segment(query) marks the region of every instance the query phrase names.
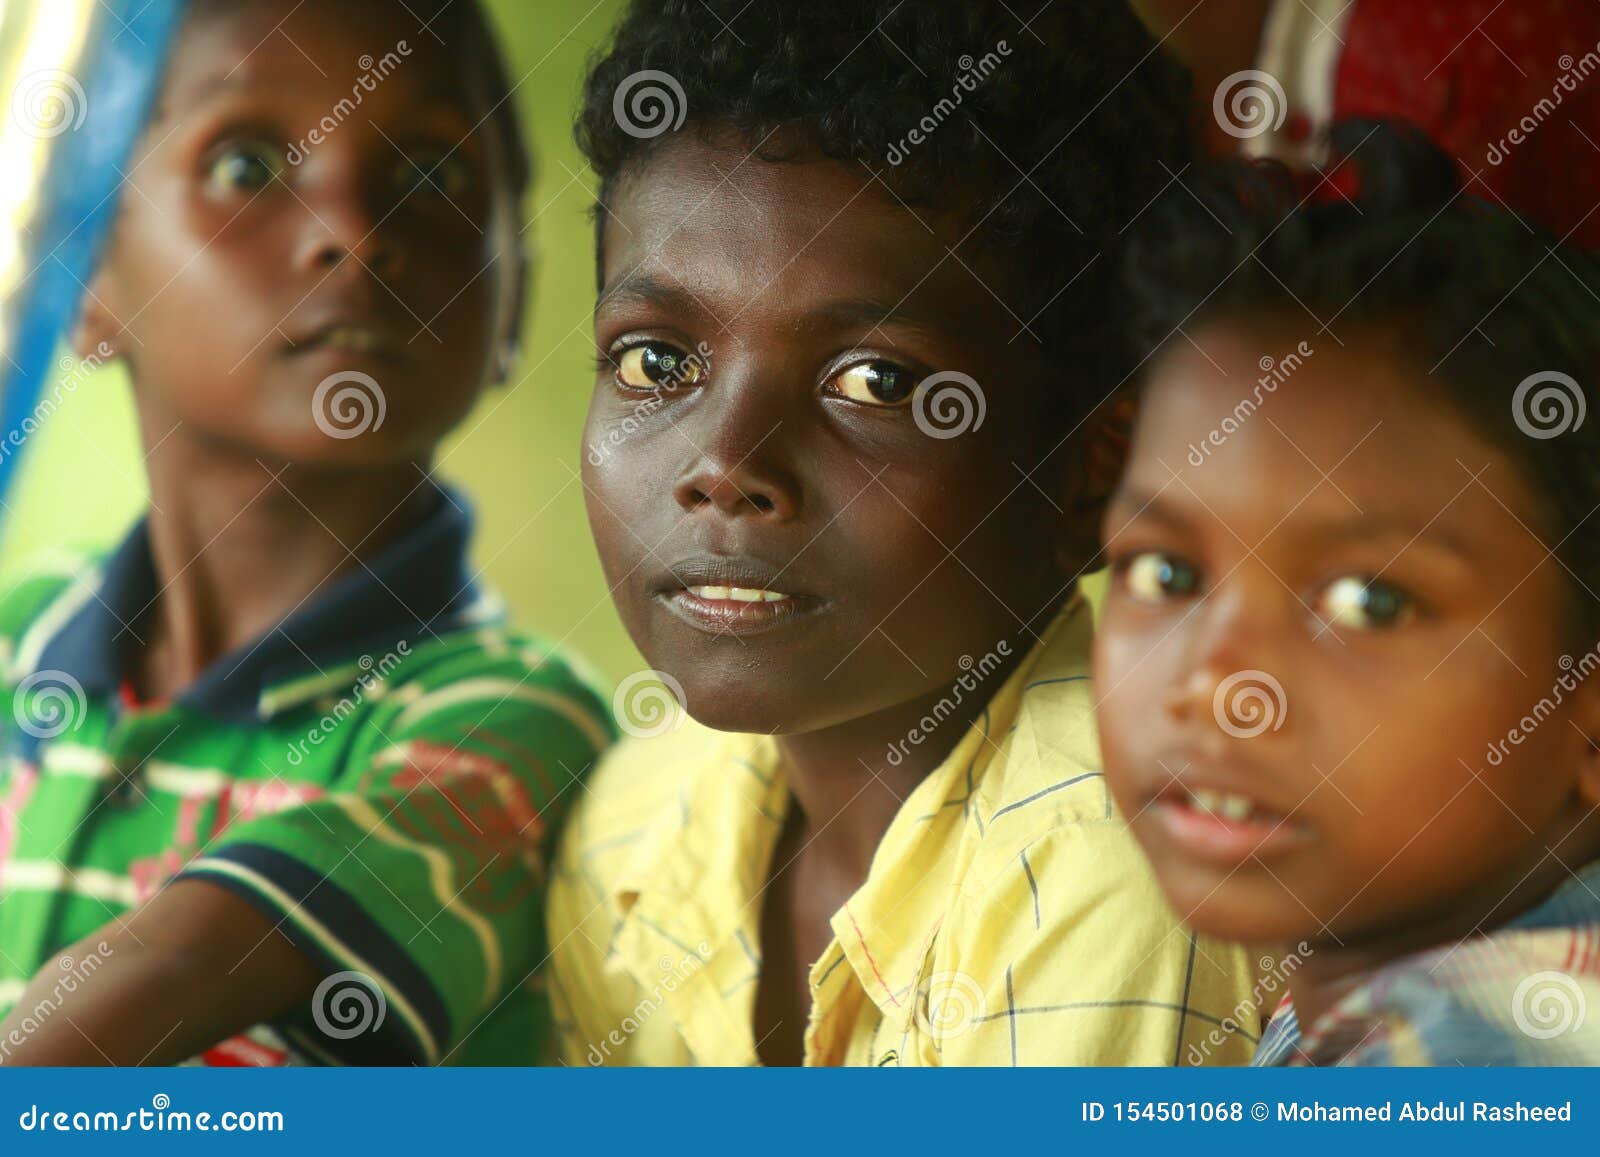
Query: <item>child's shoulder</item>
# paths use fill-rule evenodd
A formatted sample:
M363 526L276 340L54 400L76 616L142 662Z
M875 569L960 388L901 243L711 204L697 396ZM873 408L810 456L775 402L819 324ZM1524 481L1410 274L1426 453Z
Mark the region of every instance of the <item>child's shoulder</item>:
M0 583L0 677L8 678L18 655L24 649L30 635L54 617L64 617L83 600L92 597L103 556L88 552L51 551L32 557L24 568Z
M1366 1065L1600 1065L1600 1019L1587 1016L1587 1009L1600 1007L1600 923L1564 927L1511 928L1412 956L1384 968L1337 1007L1328 1025L1318 1025L1318 1051L1330 1063Z
M995 749L976 791L983 827L983 843L1000 859L1014 858L1020 848L1055 830L1120 823L1104 777L1094 716L1094 692L1089 670L1094 621L1087 601L1080 598L1065 607L1019 680L1010 721L999 734L987 736ZM980 727L995 714L1003 694L987 708Z
M469 720L475 714L529 712L562 716L600 751L609 746L615 734L606 705L597 688L600 683L581 660L539 636L494 622L392 643L386 651L376 645L362 652L350 672L323 672L319 680L336 682L351 675L376 692L368 699L373 710L389 716L385 731L404 731L422 721L448 716Z

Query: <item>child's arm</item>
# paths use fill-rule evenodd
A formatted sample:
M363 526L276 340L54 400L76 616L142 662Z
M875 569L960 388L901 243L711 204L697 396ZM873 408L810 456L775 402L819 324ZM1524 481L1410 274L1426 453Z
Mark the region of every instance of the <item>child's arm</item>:
M201 880L179 880L127 918L110 923L61 955L77 961L99 959L99 968L65 993L61 975L48 965L37 975L0 1029L0 1063L20 1065L164 1065L180 1062L258 1023L270 1022L310 1000L322 973L253 906L230 891Z

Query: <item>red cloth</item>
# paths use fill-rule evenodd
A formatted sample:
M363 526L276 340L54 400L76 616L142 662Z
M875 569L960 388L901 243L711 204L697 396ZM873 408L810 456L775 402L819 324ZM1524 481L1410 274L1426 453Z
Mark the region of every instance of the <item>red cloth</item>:
M1592 0L1357 0L1345 28L1334 81L1334 118L1399 118L1413 122L1459 160L1468 193L1501 202L1583 248L1600 248L1600 6Z

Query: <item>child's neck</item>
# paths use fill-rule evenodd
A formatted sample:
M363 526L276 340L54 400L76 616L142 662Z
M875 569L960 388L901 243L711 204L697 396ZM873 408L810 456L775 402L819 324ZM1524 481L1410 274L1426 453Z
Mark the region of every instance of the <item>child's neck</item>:
M831 863L858 883L865 880L872 858L905 799L942 763L985 707L987 695L962 701L959 711L946 715L936 731L921 745L908 747L902 742L944 701L948 708L950 685L939 686L925 695L880 712L817 731L777 737L786 781L802 818L801 840L809 853ZM986 680L991 687L1000 687L1031 648L1013 646L1010 658ZM898 742L905 755L898 765L891 764L885 754ZM1036 631L1049 622L1049 612L1040 612L1030 623Z
M337 470L266 461L186 437L180 428L148 456L151 497L149 533L159 597L143 622L134 626L144 645L131 675L140 698L168 698L191 684L215 660L259 636L414 524L434 495L418 463L356 470Z
M1573 801L1577 816L1564 813L1551 823L1550 830L1530 837L1524 855L1488 880L1457 896L1446 909L1360 937L1317 937L1283 948L1283 955L1299 958L1287 984L1301 1030L1305 1031L1381 966L1428 949L1443 947L1494 931L1541 903L1583 866L1600 858L1600 837L1581 803Z

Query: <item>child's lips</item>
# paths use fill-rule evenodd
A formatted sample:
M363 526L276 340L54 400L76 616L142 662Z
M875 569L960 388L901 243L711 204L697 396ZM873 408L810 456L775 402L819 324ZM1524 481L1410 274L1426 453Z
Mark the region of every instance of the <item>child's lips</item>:
M364 360L398 361L406 357L406 343L404 338L390 326L370 322L339 321L321 325L289 340L290 352L296 356L325 354L354 362Z
M671 611L692 627L715 635L739 635L756 634L811 616L822 607L822 600L764 588L695 584L662 592L661 597Z
M1291 814L1273 810L1246 793L1197 785L1177 785L1157 796L1148 807L1154 820L1160 827L1166 840L1186 855L1224 866L1235 866L1252 858L1265 859L1281 855L1302 846L1311 839L1311 827Z

